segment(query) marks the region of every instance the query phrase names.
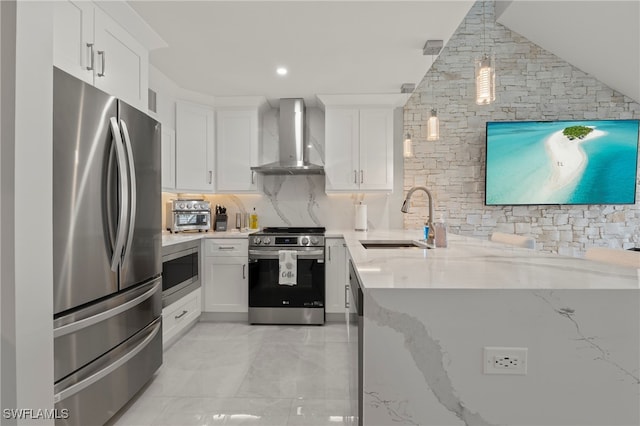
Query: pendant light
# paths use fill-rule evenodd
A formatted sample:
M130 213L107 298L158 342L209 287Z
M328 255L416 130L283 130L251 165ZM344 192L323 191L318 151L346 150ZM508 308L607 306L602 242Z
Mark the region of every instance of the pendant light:
M435 141L440 139L439 132L439 119L437 115L437 111L435 107L431 109L430 116L427 122L427 141ZM432 101L435 106L434 85L434 80L432 77ZM433 65L435 61L435 56L432 55L432 63L431 67L433 73Z
M486 53L486 33L485 10L485 5L486 1L483 1L483 9L482 13L483 23L483 56L475 61L476 102L479 105L488 105L495 101L495 75L494 56Z
M431 110L430 116L427 122L427 141L434 141L440 139L439 134L439 119L437 115L437 111L435 108Z
M409 158L414 156L413 150L412 141L410 133L407 133L403 145L403 157L405 158Z

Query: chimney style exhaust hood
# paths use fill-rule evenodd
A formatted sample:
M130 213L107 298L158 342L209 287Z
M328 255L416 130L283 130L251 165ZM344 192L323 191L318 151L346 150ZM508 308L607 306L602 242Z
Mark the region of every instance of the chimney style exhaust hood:
M304 100L301 98L287 98L285 99L280 99L279 116L279 161L251 168L254 172L270 175L297 175L324 174L323 166L312 164L308 162L309 150L305 142L305 111Z

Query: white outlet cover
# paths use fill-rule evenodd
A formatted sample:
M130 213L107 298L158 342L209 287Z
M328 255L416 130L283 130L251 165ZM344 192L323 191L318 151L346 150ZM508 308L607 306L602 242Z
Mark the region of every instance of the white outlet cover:
M516 347L484 347L483 364L483 370L484 374L493 374L526 375L528 362L527 356L528 352L528 348Z

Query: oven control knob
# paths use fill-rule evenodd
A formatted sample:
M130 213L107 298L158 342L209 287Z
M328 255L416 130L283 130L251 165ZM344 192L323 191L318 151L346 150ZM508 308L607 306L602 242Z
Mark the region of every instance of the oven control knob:
M311 237L311 244L313 245L317 245L319 241L317 237Z
M258 245L261 244L262 241L261 240L259 237L255 237L257 238L254 238L254 244Z
M269 237L265 237L263 241L263 242L265 245L269 245L271 242L270 238Z
M197 204L193 204L193 209L197 209L200 208L200 205L196 203Z
M184 209L185 206L184 203L181 203L177 206L181 209Z
M307 245L309 244L309 238L307 237L303 237L301 240L301 244L306 246Z

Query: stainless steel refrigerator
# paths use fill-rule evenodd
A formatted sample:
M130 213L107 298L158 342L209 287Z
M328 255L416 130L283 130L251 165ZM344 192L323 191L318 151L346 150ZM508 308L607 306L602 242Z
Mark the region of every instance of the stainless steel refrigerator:
M162 363L161 280L161 259L160 124L142 112L54 67L53 72L53 161L54 345L54 400L56 409L68 409L68 418L55 421L61 425L102 425L140 390Z

